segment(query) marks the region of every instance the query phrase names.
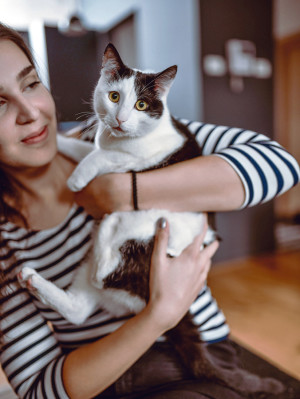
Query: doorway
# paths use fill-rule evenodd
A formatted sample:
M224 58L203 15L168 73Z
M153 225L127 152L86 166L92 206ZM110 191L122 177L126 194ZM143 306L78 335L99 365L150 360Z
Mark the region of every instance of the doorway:
M275 44L275 79L274 102L275 114L274 112L275 139L291 152L300 164L300 137L299 133L300 119L300 32L283 39L278 39ZM300 249L300 184L280 197L276 199L275 204L276 234L278 249Z

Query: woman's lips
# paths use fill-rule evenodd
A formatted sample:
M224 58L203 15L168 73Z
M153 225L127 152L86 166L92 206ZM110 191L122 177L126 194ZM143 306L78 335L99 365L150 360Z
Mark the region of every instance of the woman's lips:
M45 140L48 135L48 130L46 126L38 133L34 133L28 136L24 139L22 141L23 143L28 144L35 144Z

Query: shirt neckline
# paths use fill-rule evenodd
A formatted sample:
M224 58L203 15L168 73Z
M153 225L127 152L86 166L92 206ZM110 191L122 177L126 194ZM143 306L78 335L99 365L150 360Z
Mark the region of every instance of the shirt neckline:
M20 231L37 233L40 232L50 232L60 228L66 221L66 220L70 218L75 211L81 207L77 203L73 203L68 213L64 219L61 222L54 226L49 228L43 229L33 229L20 226L10 221L5 220L1 223L0 224L1 228L2 228L7 231Z

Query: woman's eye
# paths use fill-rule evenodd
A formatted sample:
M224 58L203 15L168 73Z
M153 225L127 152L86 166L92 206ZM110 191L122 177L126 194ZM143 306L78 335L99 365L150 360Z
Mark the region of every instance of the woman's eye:
M112 102L116 103L118 102L120 98L120 94L118 92L114 91L112 91L111 93L110 91L108 98L109 96L109 98Z
M138 100L135 105L137 110L141 111L145 111L149 106L147 102L142 100Z
M40 84L40 81L36 80L37 81L34 81L26 86L25 90L29 89L29 90L34 88Z
M1 99L0 100L0 108L4 106L6 103L6 101Z

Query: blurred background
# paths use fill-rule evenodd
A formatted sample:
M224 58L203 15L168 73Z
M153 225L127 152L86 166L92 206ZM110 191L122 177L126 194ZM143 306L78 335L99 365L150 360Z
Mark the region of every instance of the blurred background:
M169 106L174 115L196 120L251 129L274 138L286 147L300 162L300 139L299 134L300 104L300 0L88 0L0 0L0 20L19 30L32 47L44 81L50 89L56 101L61 129L66 129L84 118L83 113L91 112L91 96L98 77L103 51L109 41L113 42L128 65L142 69L153 69L158 71L176 63L180 68L169 97ZM225 260L272 250L279 246L300 246L298 225L300 212L300 186L295 188L274 202L240 212L233 212L217 215L217 226L224 239L216 260ZM251 66L254 60L257 66L255 72ZM230 225L230 235L226 234Z
M143 69L153 69L158 71L176 63L180 67L169 97L169 107L174 115L190 119L254 130L277 140L282 144L300 161L300 0L0 0L0 21L8 24L20 31L32 48L44 82L50 88L56 102L61 131L66 129L84 120L86 113L91 112L91 96L98 78L103 51L108 42L113 42L127 65ZM217 227L224 239L216 257L217 262L226 262L258 255L290 251L300 251L300 185L272 202L239 212L231 212L217 215Z

